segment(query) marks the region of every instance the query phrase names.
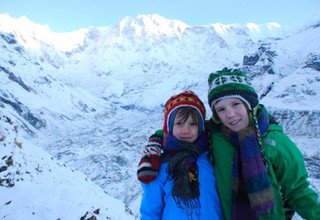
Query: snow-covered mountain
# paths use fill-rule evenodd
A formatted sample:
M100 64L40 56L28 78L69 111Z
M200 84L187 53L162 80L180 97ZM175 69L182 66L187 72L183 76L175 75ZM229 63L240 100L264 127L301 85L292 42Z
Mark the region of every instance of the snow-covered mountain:
M260 25L254 24L236 25L213 24L198 26L191 26L176 20L170 20L154 14L134 17L125 17L113 26L97 27L87 27L71 33L54 33L46 26L36 24L24 17L15 20L8 15L0 15L0 111L18 125L23 132L22 139L38 153L42 148L61 164L83 173L110 195L121 200L130 207L134 215L138 216L141 191L140 186L136 178L136 168L142 148L148 137L154 130L162 127L162 109L165 101L174 93L187 89L192 89L206 102L207 88L207 78L210 73L225 67L238 67L247 71L251 76L263 103L268 106L305 155L312 186L320 193L319 171L314 164L319 164L320 160L317 145L320 141L320 89L320 16L315 16L296 32L290 32L280 25L275 23ZM44 167L41 161L31 163ZM9 210L2 202L0 209ZM87 205L82 210L92 211ZM60 180L70 186L74 183ZM0 178L3 179L4 173L0 171ZM50 170L59 170L54 167Z

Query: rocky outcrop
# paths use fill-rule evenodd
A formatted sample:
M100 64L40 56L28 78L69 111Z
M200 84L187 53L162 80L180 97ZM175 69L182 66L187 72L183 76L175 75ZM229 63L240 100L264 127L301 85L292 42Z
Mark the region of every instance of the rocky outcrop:
M252 77L259 75L266 74L264 73L271 74L275 74L275 73L273 69L274 60L277 55L276 51L272 50L271 48L271 44L269 43L262 43L260 47L258 49L256 53L252 54L245 55L243 58L242 67L242 69L246 72Z
M317 71L320 71L320 54L316 55L318 54L310 54L307 61L303 67L304 68L310 68Z
M5 68L1 66L0 67L0 72L2 71L7 74L9 79L14 82L18 84L24 89L29 92L32 90L23 82L23 81L20 77L16 77L14 73L11 72Z
M269 109L271 113L276 119L278 123L282 125L286 133L287 133L292 136L302 136L310 138L320 138L320 111L304 110L279 109L273 108L269 108Z
M0 102L4 103L10 106L21 116L35 128L38 129L47 127L46 126L46 122L31 112L26 106L17 100L10 100L10 99L0 95ZM27 124L26 127L28 127Z

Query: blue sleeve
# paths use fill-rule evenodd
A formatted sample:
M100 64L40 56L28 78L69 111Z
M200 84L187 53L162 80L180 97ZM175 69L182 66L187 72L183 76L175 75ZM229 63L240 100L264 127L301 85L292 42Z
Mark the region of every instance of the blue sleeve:
M142 183L143 193L140 209L141 217L142 220L160 220L162 217L163 210L164 204L164 186L166 181L167 175L166 171L164 164L163 166L162 164L160 169L159 174L155 180L147 184Z

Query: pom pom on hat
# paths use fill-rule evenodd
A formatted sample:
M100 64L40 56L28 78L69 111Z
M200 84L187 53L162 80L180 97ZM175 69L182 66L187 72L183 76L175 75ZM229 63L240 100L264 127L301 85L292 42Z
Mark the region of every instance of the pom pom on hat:
M206 112L205 107L203 103L195 93L189 90L183 92L173 96L166 102L164 112L164 123L163 130L165 134L170 135L172 131L172 127L173 119L177 109L184 106L188 107L192 107L196 109L198 111L199 115L199 130L200 130L199 134L204 131L204 121L206 116Z
M252 110L259 104L258 95L255 90L252 86L250 79L247 77L245 73L238 69L233 69L235 70L224 68L223 70L215 72L210 74L208 80L209 87L208 98L209 105L214 113L214 104L218 101L225 98L238 98L244 102L247 106L249 110Z

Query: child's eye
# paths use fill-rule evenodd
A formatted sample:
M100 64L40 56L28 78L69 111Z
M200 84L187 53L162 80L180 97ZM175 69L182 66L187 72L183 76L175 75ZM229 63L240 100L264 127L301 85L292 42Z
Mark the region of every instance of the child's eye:
M238 106L242 104L241 102L234 102L233 104L234 106Z
M216 111L219 113L220 112L222 112L226 109L222 108L218 108Z
M180 121L178 121L173 124L177 125L181 125L184 124Z

